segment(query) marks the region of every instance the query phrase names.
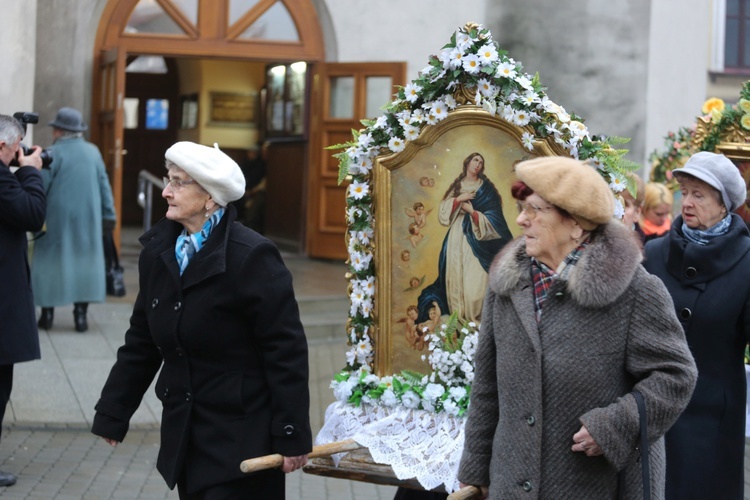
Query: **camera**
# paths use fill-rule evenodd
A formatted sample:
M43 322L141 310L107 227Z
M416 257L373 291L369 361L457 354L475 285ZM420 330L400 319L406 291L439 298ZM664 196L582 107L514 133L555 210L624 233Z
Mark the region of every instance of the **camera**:
M37 124L39 120L39 116L38 113L28 112L17 112L12 115L21 123L25 135L27 128L27 124ZM53 159L51 151L43 149L40 156L42 160L42 168L46 168L49 169ZM24 155L29 155L33 153L33 149L21 144L20 147L23 151ZM18 166L18 162L17 159L13 159L10 164L10 166Z

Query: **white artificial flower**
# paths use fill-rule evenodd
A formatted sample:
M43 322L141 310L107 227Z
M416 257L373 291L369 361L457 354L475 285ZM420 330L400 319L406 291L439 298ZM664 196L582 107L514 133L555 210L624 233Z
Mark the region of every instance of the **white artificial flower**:
M484 45L479 49L477 54L480 60L483 65L488 65L497 60L498 58L498 53L496 48L493 44L489 43Z
M433 401L437 399L443 395L446 389L440 384L428 383L423 393L423 399Z
M360 182L355 179L349 187L349 196L353 198L358 200L363 198L369 194L369 185L365 182Z
M523 126L527 125L530 121L529 115L527 111L522 109L523 110L515 110L513 118L513 123L519 126Z
M403 151L405 147L405 141L397 136L391 138L388 143L388 146L390 150L396 153Z
M433 102L430 108L430 114L434 115L435 119L439 121L447 117L448 112L446 104L442 100L438 100Z
M626 189L627 182L625 178L619 174L615 173L609 173L610 181L609 186L614 192L619 193Z
M372 159L367 155L362 154L357 157L357 161L356 163L360 170L364 172L369 172L372 168L373 164L372 163Z
M505 104L502 109L501 113L499 113L505 121L512 123L514 120L515 110L511 107L513 106Z
M433 401L427 399L423 399L422 401L422 405L423 409L429 412L433 412L435 411L435 407Z
M521 96L520 100L523 104L529 107L539 102L540 100L539 96L532 90L528 90Z
M452 387L448 390L451 396L454 400L459 401L465 397L467 393L466 389L463 387Z
M457 103L455 99L452 95L449 94L442 97L443 100L448 108L449 109L454 109L457 107Z
M534 142L534 137L531 133L527 132L524 132L522 136L522 142L524 147L530 151L534 150L533 140Z
M421 108L417 108L412 112L411 117L411 122L414 123L423 122L425 118L423 110Z
M419 73L421 75L428 75L429 73L433 71L434 67L435 66L429 65L428 65L422 69Z
M622 219L624 215L624 208L619 198L620 197L615 197L614 210L613 218Z
M380 398L381 403L386 406L391 407L398 405L398 399L395 394L393 390L390 388L384 391Z
M496 77L514 78L517 74L514 63L510 62L503 62L499 64L496 73Z
M360 252L352 252L350 256L351 266L357 271L362 271L368 268L373 255Z
M356 354L358 359L365 358L372 353L372 346L369 337L365 334L355 346Z
M528 77L527 75L518 75L515 79L515 80L523 89L528 91L533 89L532 82Z
M370 385L368 384L373 384L376 386L378 385L380 380L378 376L374 374L369 374L361 381L365 384Z
M402 404L407 408L415 409L419 407L421 400L418 394L411 390L407 390L401 397Z
M492 115L495 115L497 111L497 104L495 100L493 99L485 99L482 103L482 108L486 111Z
M475 54L470 54L462 57L462 65L465 71L470 74L478 74L481 68L479 57Z
M334 389L334 395L338 401L345 402L350 398L352 394L353 388L356 384L356 380L352 380L351 377L349 380L338 383Z
M365 245L369 243L373 236L373 229L370 227L367 228L357 232L357 236L360 241Z
M346 359L347 365L352 366L354 366L356 359L356 354L354 349L352 348L346 352Z
M430 81L430 83L434 83L444 78L447 73L447 69L443 69L443 70L435 75Z
M362 215L362 212L360 208L353 206L348 208L346 212L347 214L347 218L350 225L353 224L358 216Z
M373 304L372 300L368 298L361 303L360 310L362 311L362 315L365 317L370 317L370 314L372 310Z
M447 399L443 401L443 410L448 414L453 416L457 416L460 410L458 406L455 402L450 399Z
M544 109L544 110L549 112L549 106L554 103L549 99L547 95L543 94L538 104L538 109Z
M487 78L481 78L477 83L477 87L478 89L484 97L493 97L497 94L497 89Z
M451 68L452 58L452 53L453 49L443 49L438 57L438 58L442 63L444 70Z
M413 103L419 98L419 94L422 90L422 87L414 83L409 83L404 87L405 98L408 102Z
M372 142L372 135L369 133L363 133L359 135L358 141L358 145L359 147L364 149L369 148Z
M403 126L405 141L412 141L419 137L420 130L418 127L409 125Z
M580 139L584 137L588 136L588 131L584 124L578 121L570 121L567 125L568 128L576 137Z
M428 125L433 125L437 124L438 121L434 114L430 112L426 117L426 120L425 120Z
M456 69L460 68L463 64L464 52L458 48L454 48L450 53L450 57L449 66L450 69Z
M460 50L464 52L474 43L468 33L461 32L456 32L456 47Z
M551 123L544 126L548 134L556 137L560 137L561 131L557 129L556 125L553 123Z
M386 127L387 123L387 117L384 115L382 115L377 118L375 123L372 128L378 129L382 129Z

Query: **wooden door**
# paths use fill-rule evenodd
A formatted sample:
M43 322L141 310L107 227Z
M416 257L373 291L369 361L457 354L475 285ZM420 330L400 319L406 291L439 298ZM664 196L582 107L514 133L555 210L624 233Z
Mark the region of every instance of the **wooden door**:
M122 148L123 140L123 101L125 85L125 53L115 48L101 53L94 97L98 111L95 129L91 131L93 141L100 146L101 151L113 191L115 210L118 217L114 237L119 250L122 206L122 155L126 153Z
M312 257L345 260L348 256L344 237L347 229L345 212L347 181L338 186L338 163L332 151L323 149L327 146L346 142L352 139L351 130L364 128L360 120L367 118L376 118L382 114L381 107L391 101L396 90L394 86L405 85L406 63L400 62L384 63L319 63L314 66L311 102L308 190L307 253Z

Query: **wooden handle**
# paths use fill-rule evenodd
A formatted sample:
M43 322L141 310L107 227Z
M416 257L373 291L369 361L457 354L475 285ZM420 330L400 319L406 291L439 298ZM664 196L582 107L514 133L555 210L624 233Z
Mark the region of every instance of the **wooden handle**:
M470 500L481 497L481 490L474 486L467 486L454 492L448 496L448 500Z
M273 454L269 455L241 461L240 468L242 472L247 473L274 468L282 467L284 458L281 454ZM351 439L317 446L314 446L312 452L308 454L308 458L315 458L329 456L336 453L352 451L364 447Z

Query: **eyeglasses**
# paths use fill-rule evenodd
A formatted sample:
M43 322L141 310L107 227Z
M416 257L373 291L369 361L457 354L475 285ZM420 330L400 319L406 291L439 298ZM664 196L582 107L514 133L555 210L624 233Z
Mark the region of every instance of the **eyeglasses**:
M163 177L163 184L165 189L168 185L174 190L180 189L187 185L196 183L196 180L185 180L174 178Z
M538 212L542 212L550 210L555 208L551 206L543 207L539 207L530 203L525 203L517 202L517 206L519 213L525 213L529 220L534 220Z

